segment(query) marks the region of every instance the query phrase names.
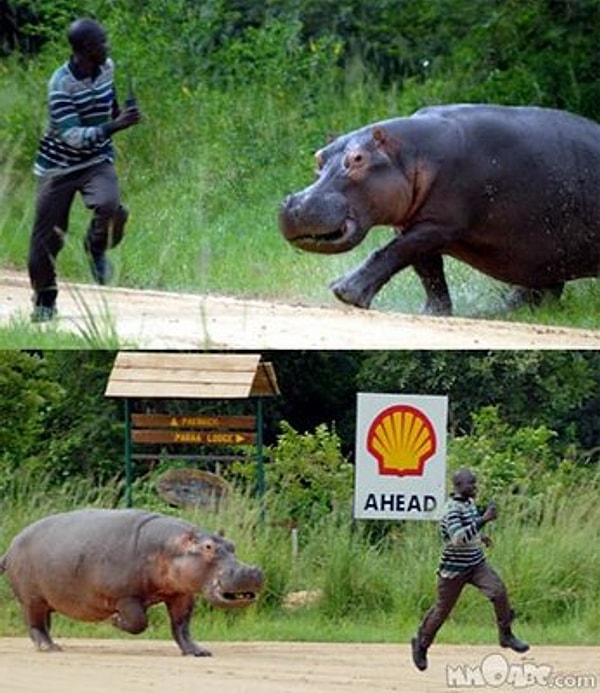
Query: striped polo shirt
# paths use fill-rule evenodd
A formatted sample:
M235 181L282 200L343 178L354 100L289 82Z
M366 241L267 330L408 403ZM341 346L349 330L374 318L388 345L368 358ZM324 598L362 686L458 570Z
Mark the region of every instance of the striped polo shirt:
M444 546L438 573L441 577L448 578L456 577L467 572L486 559L480 541L481 518L473 499L465 500L455 495L449 499L443 518L440 523L440 531Z
M105 135L102 125L110 121L115 114L114 63L109 57L100 68L96 77L83 77L72 62L67 62L55 71L48 84L48 104L49 118L46 130L40 141L34 165L34 173L38 176L65 174L104 161L113 161L114 153L111 139Z

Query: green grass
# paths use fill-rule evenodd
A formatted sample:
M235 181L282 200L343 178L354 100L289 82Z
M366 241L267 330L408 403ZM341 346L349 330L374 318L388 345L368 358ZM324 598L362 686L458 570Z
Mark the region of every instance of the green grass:
M327 131L346 131L373 120L405 112L411 96L370 85L365 101L365 83L357 80L322 89L316 98L301 94L258 90L251 84L238 86L234 93L204 86L187 93L169 93L157 101L155 94L140 91L140 101L146 117L142 125L115 137L124 200L131 213L124 242L110 254L116 270L115 283L127 287L235 295L328 306L337 304L329 288L329 283L355 267L374 249L392 237L390 229L374 229L360 247L343 255L321 256L297 251L285 242L278 230L277 209L287 193L308 185L313 179L313 152L325 142ZM0 108L15 115L25 115L24 136L13 134L5 146L0 169L0 266L25 269L29 235L33 217L34 181L29 168L45 116L40 102L45 76L32 74L24 81L25 99L13 99L16 83L22 76L14 64L8 72L0 73ZM548 305L534 311L526 308L507 312L500 307L506 287L451 259L446 266L456 315L591 328L600 328L600 294L595 280L572 281L559 304ZM91 281L81 244L90 215L78 199L73 207L67 245L57 260L59 280ZM413 271L409 268L389 281L372 306L383 311L418 313L424 301L424 293ZM2 342L26 343L28 335L20 336L21 325L0 332ZM31 112L26 101L37 104Z
M11 318L8 324L0 329L0 348L5 349L53 348L58 349L114 349L127 346L135 348L135 344L128 344L119 338L115 322L108 304L105 300L101 302L99 311L88 304L82 294L74 290L72 297L82 318L74 323L74 328L69 331L59 328L54 321L32 324L29 318L32 306L24 306L19 314Z
M241 560L261 565L266 574L266 586L259 604L241 612L230 613L214 610L199 598L192 631L201 640L290 640L356 642L407 642L435 595L435 571L441 548L435 523L397 523L382 543L374 544L368 540L364 522L353 531L347 514L332 515L313 526L300 527L298 556L292 560L290 535L276 522L283 515L276 498L268 497L265 522L260 521L260 506L254 499L238 495L218 513L179 511L167 507L156 494L152 478L136 481L136 506L182 515L211 531L225 529ZM545 515L540 521L521 512L528 500L499 499L503 513L491 530L495 545L488 553L489 560L505 580L518 615L515 629L521 637L540 644L599 644L597 627L600 599L598 576L600 571L598 488L592 484L573 500L572 495L547 500ZM114 507L120 503L122 487L90 488L82 481L55 488L48 486L43 479L15 479L3 492L3 513L0 519L0 549L4 550L15 533L35 519L52 512L87 506ZM496 634L492 606L475 588L467 587L449 620L442 629L436 642L495 644ZM26 635L19 608L4 578L0 580L0 636ZM57 639L68 637L122 637L121 633L107 624L82 624L57 616L53 630ZM284 595L300 590L322 590L320 602L293 611L285 610ZM150 610L150 626L144 637L170 639L165 607L158 606Z

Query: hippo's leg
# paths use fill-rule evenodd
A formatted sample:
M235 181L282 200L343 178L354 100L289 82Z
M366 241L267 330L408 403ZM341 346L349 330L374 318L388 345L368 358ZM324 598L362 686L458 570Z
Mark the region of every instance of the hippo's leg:
M37 649L41 651L61 651L60 646L55 643L50 636L51 614L50 606L44 601L28 604L25 608L25 615L27 623L29 627L29 634Z
M139 599L132 597L120 599L117 603L117 608L115 613L111 619L112 623L119 629L132 634L139 634L146 630L148 623L147 613L145 607Z
M452 230L424 224L419 228L413 227L409 233L397 236L383 247L372 252L366 260L357 268L330 285L337 298L346 303L363 308L368 308L377 293L390 278L403 269L416 263L425 269L429 256L439 256L439 250L453 238Z
M396 238L392 242L380 249L373 251L365 261L355 269L331 283L330 287L337 298L343 302L361 308L369 308L374 297L385 283L398 271L409 263L398 265L396 255L390 247L398 242Z
M421 259L413 263L414 268L421 281L426 293L426 302L422 312L428 315L452 315L452 304L444 272L443 259L442 255L433 255L425 259Z
M541 289L524 287L520 286L514 287L505 300L506 306L510 309L518 308L524 305L535 307L539 307L545 299L558 300L562 294L564 287L564 283L559 283L553 286Z
M194 610L194 596L180 594L165 600L166 605L170 618L172 634L181 651L185 655L191 654L199 657L212 656L210 651L194 642L191 636L189 627L191 618Z

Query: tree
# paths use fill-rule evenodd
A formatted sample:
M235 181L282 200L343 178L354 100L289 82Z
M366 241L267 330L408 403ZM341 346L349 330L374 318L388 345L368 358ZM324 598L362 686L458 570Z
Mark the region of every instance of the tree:
M358 379L359 388L374 391L449 395L450 431L457 434L468 433L472 430L472 414L481 408L490 405L497 406L502 419L513 426L535 426L544 425L557 432L562 444L581 441L585 435L586 445L590 446L592 435L587 421L580 421L578 415L582 407L597 401L597 386L600 375L600 361L596 353L553 351L431 351L427 352L375 352L365 358Z
M122 472L123 466L123 418L119 402L105 398L104 392L115 354L108 351L83 350L79 351L51 351L44 354L45 367L49 377L61 384L62 396L45 409L42 416L43 432L37 444L37 453L44 458L47 469L57 481L73 476L83 476L100 483Z
M44 437L44 417L46 412L65 395L65 389L48 374L45 361L38 354L15 351L0 351L0 419L2 423L0 433L0 488L5 488L15 475L29 467L39 466L35 454L39 439Z
M337 433L343 441L343 448L345 452L354 445L355 402L356 398L356 378L363 356L363 352L341 351L283 351L266 353L263 359L273 362L282 396L269 401L266 408L270 422L269 439L273 440L279 431L279 420L285 420L297 431L301 433L314 430L319 424L334 425Z

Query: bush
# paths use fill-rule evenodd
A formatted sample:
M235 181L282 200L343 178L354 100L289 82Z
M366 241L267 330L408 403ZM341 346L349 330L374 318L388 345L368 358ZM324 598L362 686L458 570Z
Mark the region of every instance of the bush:
M497 495L520 494L531 496L542 493L549 480L550 473L558 466L551 444L556 434L543 425L536 427L514 427L501 419L496 405L480 408L473 416L473 429L470 435L455 437L450 444L450 466L452 471L462 467L471 468L477 472L479 492L482 498L490 498Z
M285 420L281 425L282 433L278 438L276 445L269 448L267 454L269 461L266 470L266 481L269 494L277 498L277 508L281 515L280 520L289 520L301 524L314 523L333 512L348 508L352 494L353 468L341 455L341 442L335 431L329 431L325 424L318 425L313 433L298 434Z

